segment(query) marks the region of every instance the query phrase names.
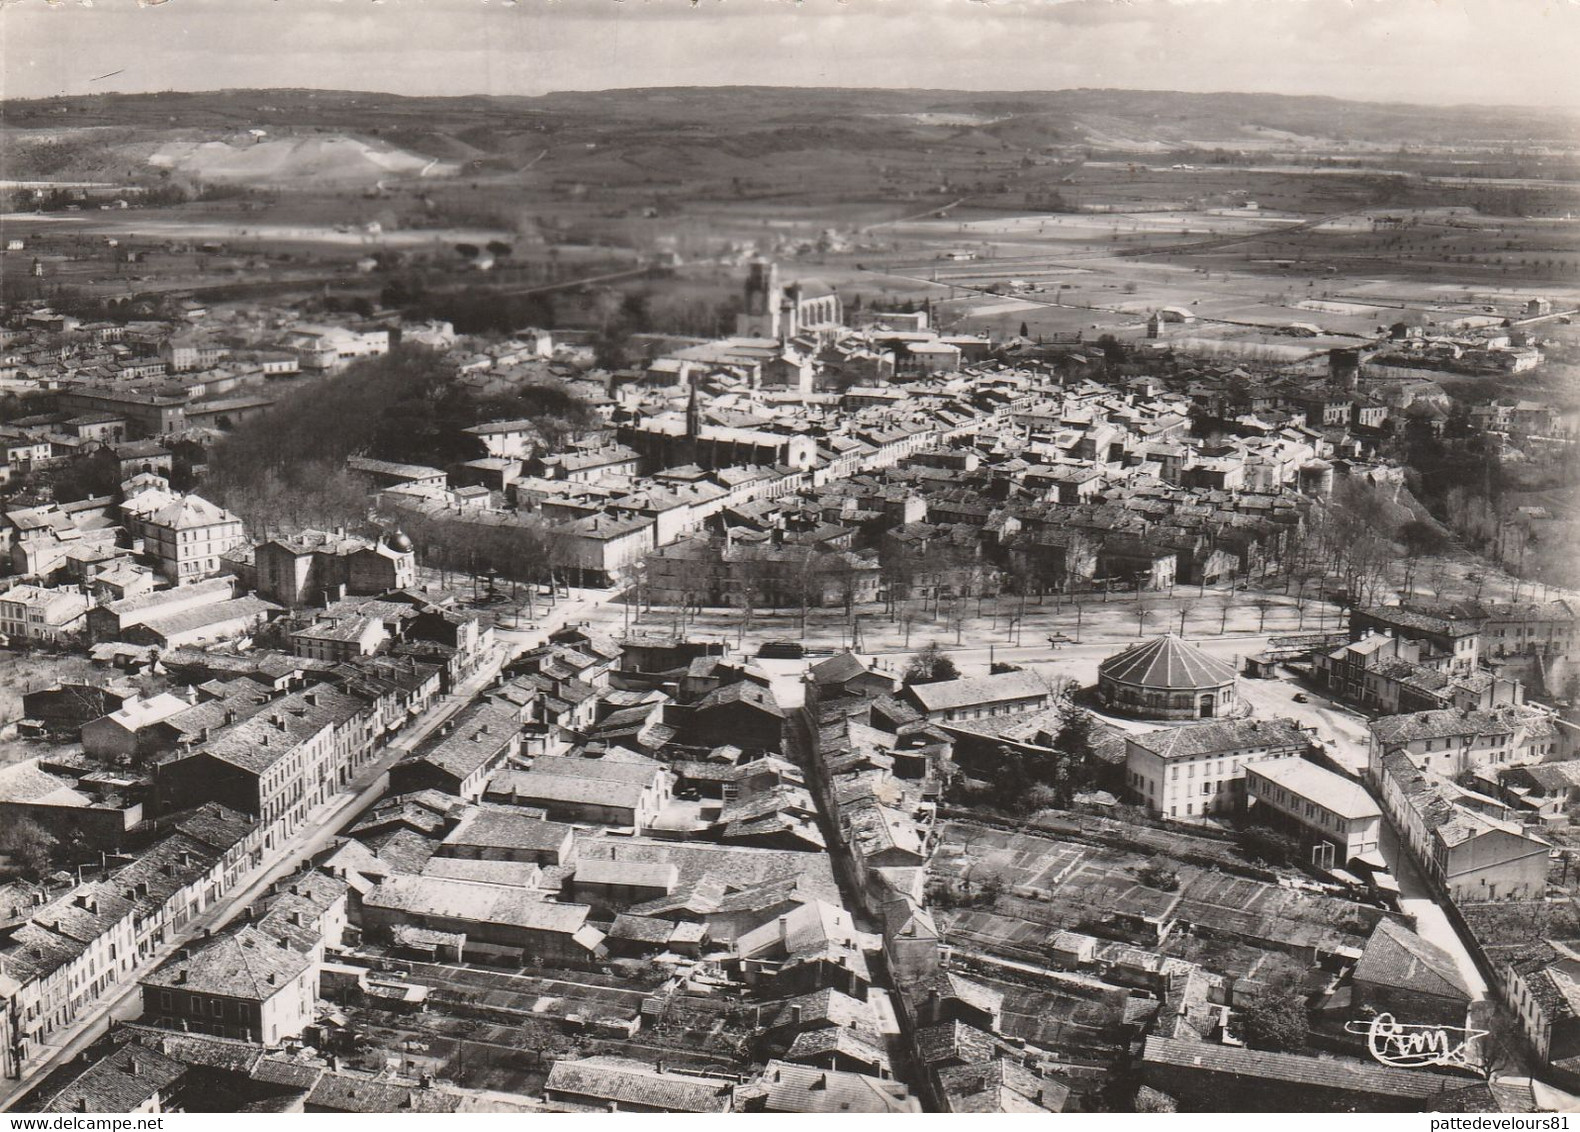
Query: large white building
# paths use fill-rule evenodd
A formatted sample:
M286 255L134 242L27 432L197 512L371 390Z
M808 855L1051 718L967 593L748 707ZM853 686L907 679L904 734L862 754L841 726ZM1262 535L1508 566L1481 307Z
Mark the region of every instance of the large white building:
M1245 771L1249 764L1300 756L1310 741L1290 720L1239 720L1173 727L1126 737L1126 776L1128 789L1154 815L1185 819L1242 810L1245 803Z
M221 569L221 556L244 541L242 521L231 512L194 494L175 499L156 510L136 514L126 510L127 524L134 538L142 538L144 554L154 560L158 572L171 583L183 585L217 574Z
M0 633L11 639L56 642L76 636L84 630L89 601L80 591L68 589L50 589L24 583L0 594Z
M327 370L359 358L388 354L390 347L389 330L379 329L358 331L340 327L299 327L288 336L287 345L297 353L303 370Z
M1297 826L1312 863L1324 868L1343 867L1349 860L1377 851L1381 825L1382 809L1361 784L1305 759L1278 759L1246 767L1246 788L1253 814L1272 819L1270 824Z

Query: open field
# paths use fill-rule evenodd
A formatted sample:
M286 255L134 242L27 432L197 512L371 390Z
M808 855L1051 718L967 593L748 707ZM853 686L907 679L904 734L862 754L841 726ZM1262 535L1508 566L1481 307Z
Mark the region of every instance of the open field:
M232 92L54 99L0 105L0 125L17 193L82 191L78 211L0 218L0 232L48 243L53 228L92 240L221 242L262 258L282 293L358 285L375 296L388 279L381 271L340 280L333 273L376 251L432 259L442 269L454 243L510 242L523 272L539 283L582 260L658 256L736 264L752 252L777 256L787 280L814 275L874 303L933 299L944 323L969 331L1138 335L1151 308L1182 304L1198 317L1171 344L1203 353L1292 361L1385 323L1407 306L1453 318L1489 288L1562 299L1580 270L1580 235L1568 217L1580 203L1580 133L1569 115L1462 108L1438 111L1299 98L1077 91L1001 94L741 88L556 94L540 98L427 99L328 91ZM112 288L205 288L235 277L228 265L163 263L117 273ZM49 280L78 286L93 255L66 248L45 264ZM1291 322L1317 323L1327 337L1309 341L1268 335ZM736 278L697 293L716 307L739 286ZM1011 278L1031 288L1009 297L980 293ZM941 264L942 252L971 250L978 260ZM1531 154L1481 139L1526 138ZM8 278L32 260L28 258L0 264ZM118 196L131 207L98 210ZM472 274L466 286L499 284Z

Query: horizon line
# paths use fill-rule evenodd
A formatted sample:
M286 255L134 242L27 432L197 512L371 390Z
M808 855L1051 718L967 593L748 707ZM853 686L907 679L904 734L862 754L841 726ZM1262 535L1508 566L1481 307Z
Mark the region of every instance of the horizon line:
M264 92L268 91L385 96L394 98L462 100L469 99L543 99L566 95L636 93L652 91L705 91L756 90L992 96L1017 96L1086 93L1174 95L1192 97L1238 96L1328 101L1356 105L1411 108L1438 111L1472 111L1476 112L1533 111L1580 117L1580 104L1531 103L1425 102L1396 99L1367 99L1328 94L1236 89L1194 90L1124 86L1104 87L1089 86L1001 88L862 86L773 83L735 83L719 84L677 83L673 84L595 87L569 87L533 93L516 92L416 93L385 89L330 86L254 86L189 88L172 87L155 90L86 90L45 95L0 97L0 106L66 99L122 97L131 98L177 94L197 96Z

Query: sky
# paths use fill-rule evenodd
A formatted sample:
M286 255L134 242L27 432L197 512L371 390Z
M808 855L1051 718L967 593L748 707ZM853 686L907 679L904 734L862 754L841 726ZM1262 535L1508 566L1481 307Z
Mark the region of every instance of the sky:
M1580 107L1580 0L0 0L0 94L11 99L91 92L287 87L386 91L405 94L540 94L557 90L735 84L993 90L1046 90L1084 87L1317 94L1366 100Z

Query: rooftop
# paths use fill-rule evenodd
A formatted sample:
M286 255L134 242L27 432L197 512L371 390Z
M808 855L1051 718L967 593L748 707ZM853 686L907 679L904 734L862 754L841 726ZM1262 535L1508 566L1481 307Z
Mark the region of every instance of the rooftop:
M255 928L243 927L238 931L218 937L192 951L189 958L177 958L144 978L144 985L160 988L177 988L190 993L208 994L262 1001L284 991L297 978L313 966L312 959L282 939L274 938Z
M1172 632L1126 649L1102 662L1099 667L1100 678L1155 689L1178 690L1216 688L1233 683L1236 675L1231 665L1208 655L1200 649L1189 644Z
M1047 698L1052 695L1045 682L1033 672L1018 671L911 686L909 691L926 712L948 711L976 705L1035 698Z
M1361 784L1305 759L1284 759L1255 764L1248 768L1250 772L1345 819L1356 820L1381 816L1381 808Z

